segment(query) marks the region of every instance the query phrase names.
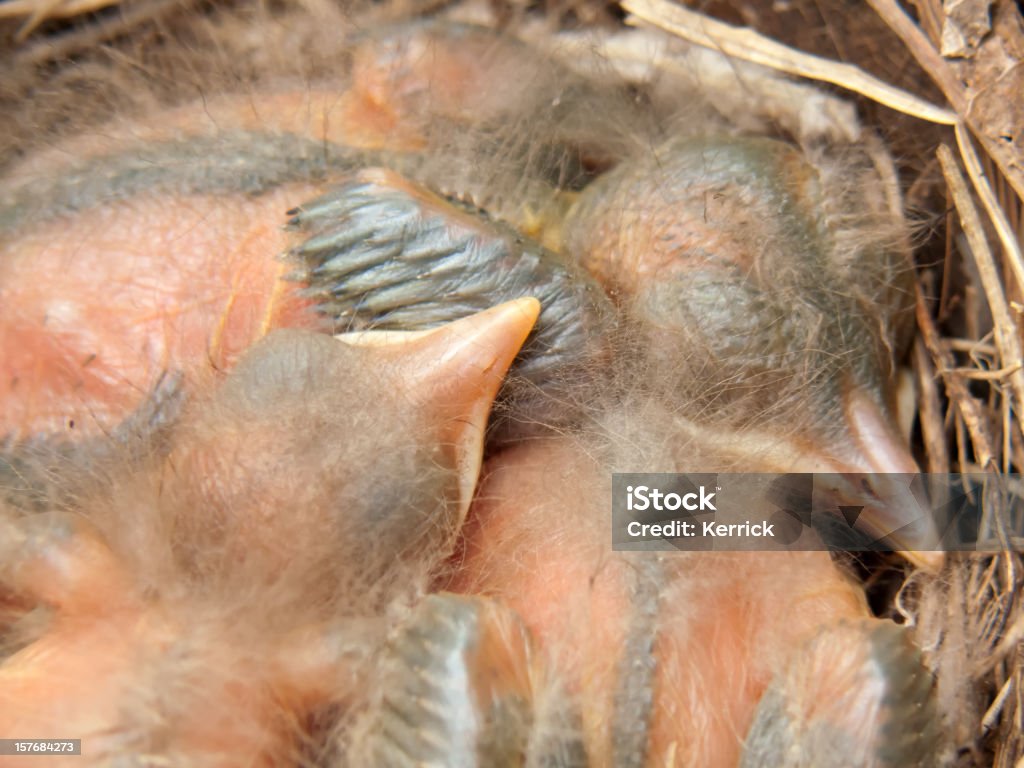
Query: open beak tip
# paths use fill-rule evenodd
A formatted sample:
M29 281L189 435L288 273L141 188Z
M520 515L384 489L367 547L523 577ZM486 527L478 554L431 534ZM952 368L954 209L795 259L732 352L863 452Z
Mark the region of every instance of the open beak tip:
M524 298L504 303L437 329L433 334L423 339L423 351L427 364L420 369L442 384L442 389L446 389L451 382L463 382L468 384L474 380L485 382L493 397L535 324L540 311L540 304L535 298Z
M504 337L505 341L503 345L511 351L509 366L537 322L541 309L540 302L534 297L524 297L503 303L481 314L483 316L493 313L493 322L497 334Z

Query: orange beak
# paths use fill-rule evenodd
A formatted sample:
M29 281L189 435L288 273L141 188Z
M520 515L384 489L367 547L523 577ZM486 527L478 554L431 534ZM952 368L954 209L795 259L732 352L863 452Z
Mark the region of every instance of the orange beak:
M407 395L428 419L441 425L441 442L452 447L455 464L459 474L460 502L458 525L465 519L481 468L487 420L493 403L506 374L533 327L540 312L540 304L535 298L520 298L432 330L411 332L369 331L341 334L337 338L350 344L378 347L383 354L394 357L395 363L408 372Z

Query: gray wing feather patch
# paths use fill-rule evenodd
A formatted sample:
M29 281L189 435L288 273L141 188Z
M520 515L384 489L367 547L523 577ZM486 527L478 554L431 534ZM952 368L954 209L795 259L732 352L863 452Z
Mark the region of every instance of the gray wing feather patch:
M333 191L290 212L289 228L309 236L288 254L299 266L298 277L308 284L303 296L312 299L336 332L355 330L420 330L436 327L511 299L532 295L541 302L542 311L535 329L516 362L498 405L499 420L522 424L563 424L572 419L562 385L579 378L573 373L600 365L614 321L610 302L596 282L580 268L483 213L436 196L387 171L369 170L354 176Z

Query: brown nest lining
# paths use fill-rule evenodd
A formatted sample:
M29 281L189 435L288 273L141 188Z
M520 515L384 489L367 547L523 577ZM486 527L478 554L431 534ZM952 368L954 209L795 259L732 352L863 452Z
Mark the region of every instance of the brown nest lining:
M584 0L551 1L542 9L509 1L499 12L507 18L545 14L554 30L569 25L651 24L696 43L800 77L831 84L858 94L870 121L886 135L899 161L907 203L920 219L918 333L911 360L918 393L917 450L928 472L988 471L994 478L985 496L986 527L1004 548L997 554L952 554L942 574L909 573L880 612L901 617L913 625L933 673L951 755L958 765L1020 766L1024 756L1024 669L1023 542L1009 533L1022 530L1022 520L1007 519L1004 476L1024 471L1024 378L1021 313L1024 308L1024 211L1024 23L1013 0L914 0L901 6L894 0L869 0L868 7L831 0L700 2L701 12L663 0L624 0L622 10ZM187 0L11 0L0 5L7 40L2 54L9 68L58 67L69 58L127 35L145 36L198 10ZM399 17L435 9L445 2L400 3ZM315 11L316 0L300 3Z

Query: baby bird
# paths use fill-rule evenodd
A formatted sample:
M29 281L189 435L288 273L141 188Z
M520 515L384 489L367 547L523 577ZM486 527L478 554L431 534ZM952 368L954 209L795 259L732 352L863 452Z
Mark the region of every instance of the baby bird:
M919 471L894 424L895 362L906 350L911 331L912 271L904 223L880 192L881 181L866 155L856 149L805 152L774 138L700 134L676 139L598 179L583 192L564 224L565 250L576 255L615 297L642 340L642 375L698 417L681 416L693 424L685 428L725 463L744 468L752 462L761 471L873 473L866 493L852 486L838 502L866 506L860 523L872 537L889 536L896 549L916 550L915 561L932 568L942 563L930 517L885 474Z
M783 765L931 766L936 761L931 681L903 628L870 618L862 592L822 551L752 552L623 552L610 549L608 505L612 471L672 469L678 451L713 471L714 464L696 440L680 445L667 409L637 402L607 415L605 431L540 439L511 448L489 460L451 589L489 596L516 609L565 679L563 685L580 700L582 737L590 766L688 766ZM750 498L751 513L757 514L765 499Z
M4 656L0 662L0 733L9 734L75 733L90 765L108 765L120 760L168 760L193 766L280 765L300 761L311 717L359 701L362 669L387 632L386 616L421 596L453 546L478 476L486 419L502 378L537 317L537 302L524 298L414 337L362 335L345 341L305 331L277 331L252 348L211 396L190 402L163 446L134 442L123 454L90 464L84 478L67 465L58 477L68 510L40 513L4 507L1 562Z
M447 23L415 22L363 33L335 46L331 81L308 87L269 84L254 102L252 94L212 93L202 102L118 120L98 130L31 152L7 171L0 192L0 327L0 439L26 440L40 434L105 435L133 411L166 370L181 371L186 389L211 369L229 369L249 345L275 327L333 329L338 323L324 322L323 308L298 296L303 284L286 278L293 267L276 257L298 244L291 234L309 227L309 212L286 230L281 213L331 190L343 176L368 167L389 167L534 233L565 202L557 190L581 186L597 167L620 153L615 144L636 119L622 90L598 86L517 40L477 27ZM442 320L462 316L444 309ZM473 311L493 305L476 300ZM509 300L528 294L509 291Z

